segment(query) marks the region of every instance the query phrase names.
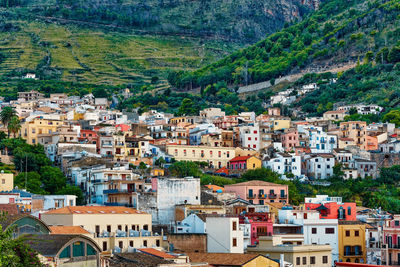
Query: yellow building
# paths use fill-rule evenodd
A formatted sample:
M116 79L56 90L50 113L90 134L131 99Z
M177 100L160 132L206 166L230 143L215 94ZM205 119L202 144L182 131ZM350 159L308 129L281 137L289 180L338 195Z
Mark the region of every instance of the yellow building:
M261 159L258 158L254 156L252 156L248 158L246 162L247 164L247 169L250 170L257 169L262 167L262 163Z
M349 121L347 122L341 122L340 125L340 137L338 138L346 138L353 139L354 143L362 149L365 149L366 139L366 122L362 121Z
M366 263L366 254L365 237L366 227L363 223L356 221L339 221L338 231L339 247L339 260L345 262L362 263Z
M61 126L64 122L60 120L53 120L41 118L36 118L31 121L25 122L25 123L21 125L20 136L25 139L26 139L28 144L38 144L38 138L42 135L46 135L51 134L57 131L57 127Z
M42 220L49 226L79 226L91 233L93 239L104 252L111 252L115 247L119 247L122 252L126 252L129 247L135 248L152 247L161 247L162 235L156 235L151 232L152 228L152 220L150 214L130 208L114 206L70 206L54 210L51 210L41 215Z
M280 265L279 263L263 255L246 254L234 253L226 254L228 253L186 253L189 259L193 266L206 266L203 264L208 263L208 266L220 266L243 267L279 267Z
M290 128L290 124L291 122L290 118L283 117L279 117L277 118L273 118L272 122L274 131L279 130L286 129Z
M0 191L10 191L14 188L13 181L14 177L13 173L4 173L3 170L0 174Z
M235 157L235 148L231 147L223 147L201 146L175 145L167 145L167 154L171 155L178 161L194 161L207 162L211 166L215 168L228 167L228 163L231 159Z
M259 236L259 244L255 247L248 247L247 250L248 253L255 253L264 255L268 255L269 258L279 260L282 253L284 256L284 260L293 264L294 267L314 266L323 267L332 267L332 262L331 253L332 249L330 245L297 245L283 246L282 240L282 236Z

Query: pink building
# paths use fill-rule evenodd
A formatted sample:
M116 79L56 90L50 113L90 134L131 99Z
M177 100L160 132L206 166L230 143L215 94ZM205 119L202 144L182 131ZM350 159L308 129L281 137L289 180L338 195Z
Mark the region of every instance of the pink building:
M289 196L288 185L275 184L273 183L257 180L250 181L234 184L229 185L225 185L225 192L231 192L236 193L237 196L254 204L264 205L266 203L273 203L275 202L288 203Z
M394 218L392 220L386 221L386 225L383 228L383 243L382 256L383 264L390 265L396 265L400 264L400 215L394 215Z
M286 152L287 151L294 151L295 149L296 146L297 148L300 144L299 143L299 139L298 132L296 131L291 131L281 135L281 139L282 145Z
M271 236L273 233L273 217L271 213L263 213L259 212L261 213L248 213L239 216L239 220L240 224L248 222L251 226L251 244L249 245L254 245L258 244L259 238L261 236Z

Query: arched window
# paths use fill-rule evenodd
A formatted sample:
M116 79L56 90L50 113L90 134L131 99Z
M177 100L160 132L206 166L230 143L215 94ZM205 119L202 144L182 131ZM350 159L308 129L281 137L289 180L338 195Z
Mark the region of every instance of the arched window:
M87 256L94 255L98 254L97 253L96 251L91 245L87 244L86 251L87 249Z
M70 246L67 246L60 254L59 258L61 259L62 258L70 258L71 256L71 251Z

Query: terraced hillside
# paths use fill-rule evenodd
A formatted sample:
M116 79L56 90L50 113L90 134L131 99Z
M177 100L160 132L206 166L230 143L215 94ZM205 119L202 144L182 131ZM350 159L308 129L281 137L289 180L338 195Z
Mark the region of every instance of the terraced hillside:
M0 75L15 75L15 73L38 72L39 68L46 66L52 75L67 81L85 82L97 84L122 84L141 80L150 81L151 77L158 76L161 80L165 75L165 69L195 69L225 55L238 46L232 44L208 40L204 42L199 38L138 35L84 28L73 25L62 25L55 23L46 23L38 21L31 21L13 20L6 23L12 23L17 30L0 32L0 50L4 58L0 66Z

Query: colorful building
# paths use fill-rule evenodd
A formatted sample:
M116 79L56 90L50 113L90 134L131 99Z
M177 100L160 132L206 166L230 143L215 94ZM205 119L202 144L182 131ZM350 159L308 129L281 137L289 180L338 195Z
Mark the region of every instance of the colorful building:
M250 170L254 169L261 168L262 164L262 161L256 157L254 156L237 156L229 161L229 169L236 170Z
M363 223L356 221L339 221L338 231L339 247L339 262L366 263L366 241L365 237L366 227Z
M384 265L400 265L400 215L394 215L393 219L386 222L386 224L383 228L383 240L382 259Z
M269 213L259 212L261 213L246 213L242 215L239 216L239 218L240 224L247 223L251 224L250 225L251 245L255 245L259 243L259 237L262 236L271 236L273 233L273 215Z
M275 202L288 203L289 196L288 185L283 185L257 180L250 181L234 184L229 185L225 185L225 192L233 192L237 194L237 196L253 204L257 204L262 205L267 202Z
M324 203L305 203L305 209L310 210L315 210L319 211L321 220L322 219L336 219L350 221L356 221L356 203L347 202L345 203L331 202L328 202Z

